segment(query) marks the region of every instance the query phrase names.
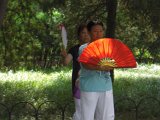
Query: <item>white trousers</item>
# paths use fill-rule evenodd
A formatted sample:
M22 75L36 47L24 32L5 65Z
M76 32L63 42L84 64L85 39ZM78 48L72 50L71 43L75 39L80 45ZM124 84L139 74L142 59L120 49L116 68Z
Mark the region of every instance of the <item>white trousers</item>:
M81 120L94 120L95 117L95 120L114 120L114 110L113 93L111 89L110 91L102 92L82 92L81 90Z
M81 106L80 101L82 100L75 98L74 97L75 107L75 112L73 116L73 120L80 120L81 112Z

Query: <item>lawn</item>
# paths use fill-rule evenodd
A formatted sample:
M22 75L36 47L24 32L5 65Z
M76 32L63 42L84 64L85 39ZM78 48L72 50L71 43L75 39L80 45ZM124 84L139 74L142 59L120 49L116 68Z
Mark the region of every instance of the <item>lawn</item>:
M0 105L0 120L8 120L8 117L18 120L31 120L37 117L41 120L45 120L62 119L70 119L72 114L74 110L74 105L71 93L71 69L66 67L62 68L55 68L48 70L33 70L27 71L23 70L14 72L11 70L7 72L0 72L0 103L3 105ZM116 115L116 120L159 120L160 118L159 111L160 113L160 65L156 64L146 65L148 64L140 64L137 68L131 69L115 69L115 80L113 84L114 92L115 105ZM24 103L18 103L22 101Z

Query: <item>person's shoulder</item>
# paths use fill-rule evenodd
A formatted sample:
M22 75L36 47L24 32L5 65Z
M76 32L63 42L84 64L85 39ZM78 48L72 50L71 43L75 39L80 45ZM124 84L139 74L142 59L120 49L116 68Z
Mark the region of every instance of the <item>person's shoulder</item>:
M86 44L81 45L79 49L79 56L81 54L85 47L87 47L88 43L84 43Z
M86 44L81 45L79 49L84 49L88 44L89 43L84 43Z

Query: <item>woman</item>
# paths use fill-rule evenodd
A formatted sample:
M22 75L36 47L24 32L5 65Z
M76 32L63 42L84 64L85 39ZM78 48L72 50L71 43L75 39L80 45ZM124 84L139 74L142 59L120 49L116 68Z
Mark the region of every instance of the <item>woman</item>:
M73 118L73 120L80 120L81 107L80 106L80 91L78 87L78 85L76 85L76 81L78 78L78 73L80 69L80 65L78 61L77 62L79 48L80 46L81 45L87 42L89 42L90 38L88 33L87 26L85 24L81 24L83 25L80 25L77 32L79 42L80 43L76 45L69 49L68 54L67 54L65 50L63 51L62 52L63 56L65 56L65 61L63 62L67 65L72 61L73 61L72 66L73 70L72 71L72 91L75 103L75 112Z
M96 120L114 120L114 105L113 101L112 84L109 70L112 70L113 68L105 66L105 67L89 65L87 64L83 64L82 62L81 66L80 79L81 101L81 120L94 120L94 116ZM91 42L92 42L98 39L103 38L104 32L104 27L102 22L94 21L90 21L87 26L91 38ZM82 45L79 50L80 55L83 51L83 50L89 43Z

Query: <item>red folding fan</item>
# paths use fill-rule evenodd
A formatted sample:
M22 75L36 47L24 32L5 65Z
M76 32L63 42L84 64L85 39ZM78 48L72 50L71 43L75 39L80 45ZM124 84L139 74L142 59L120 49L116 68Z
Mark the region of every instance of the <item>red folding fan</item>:
M120 41L116 39L108 38L104 38L97 40L91 43L84 49L82 53L79 57L79 62L95 65L106 66L106 65L111 67L118 68L132 68L136 67L136 61L134 57L134 56L131 51L125 44Z

